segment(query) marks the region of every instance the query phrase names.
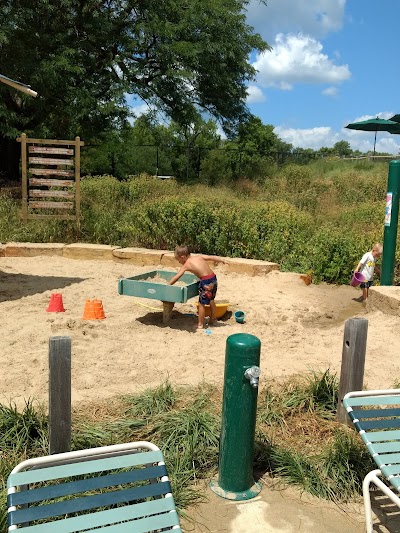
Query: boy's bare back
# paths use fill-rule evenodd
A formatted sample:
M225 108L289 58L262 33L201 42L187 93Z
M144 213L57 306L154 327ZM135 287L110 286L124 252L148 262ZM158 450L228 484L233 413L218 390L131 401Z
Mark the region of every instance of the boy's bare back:
M193 273L199 278L206 276L212 275L214 273L210 267L207 261L202 256L190 255L188 259L186 260L185 265L186 270Z
M207 261L212 261L218 263L228 263L226 259L220 256L198 255L191 255L186 246L178 246L175 251L175 257L182 266L179 271L168 283L172 285L186 272L190 272L196 275L200 279L206 276L214 275L214 273L209 265Z

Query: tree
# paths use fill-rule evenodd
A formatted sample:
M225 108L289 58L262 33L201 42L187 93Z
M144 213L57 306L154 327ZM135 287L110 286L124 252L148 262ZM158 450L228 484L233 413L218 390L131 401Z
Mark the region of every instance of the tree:
M201 110L205 110L221 122L226 131L234 131L241 120L249 114L246 105L247 83L255 77L255 71L249 61L250 52L268 50L269 46L246 24L245 11L250 0L128 0L3 0L0 9L0 61L3 75L32 84L40 95L35 101L6 87L0 87L0 171L14 177L18 174L14 138L22 132L42 137L71 138L78 134L87 141L109 128L124 124L128 115L125 94L134 94L166 113L177 123L188 125L194 122Z
M349 142L345 141L339 141L334 144L333 148L333 152L337 154L341 157L348 157L352 155L352 150Z
M242 177L253 178L261 178L264 170L274 159L274 154L271 154L278 139L275 133L273 132L274 126L270 125L264 125L258 117L251 116L240 124L238 130L238 134L234 141L237 148L237 160L234 169L234 175Z

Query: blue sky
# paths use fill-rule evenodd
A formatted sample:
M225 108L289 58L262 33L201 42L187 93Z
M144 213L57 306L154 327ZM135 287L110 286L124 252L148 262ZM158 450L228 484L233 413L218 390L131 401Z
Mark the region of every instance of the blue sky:
M274 49L251 59L258 71L257 80L249 88L249 106L252 112L261 118L264 124L273 124L279 137L295 146L317 149L323 146L332 147L337 141L344 140L349 142L352 148L365 152L373 149L374 134L370 132L360 132L343 128L349 123L374 117L389 118L400 111L398 23L400 19L400 1L393 0L268 0L266 6L252 0L248 12L248 21ZM396 154L400 151L400 136L378 132L376 150Z
M342 140L349 141L352 150L373 151L374 133L349 130L344 128L348 123L375 117L389 118L400 111L399 65L400 61L398 56L399 40L400 0L267 0L267 6L256 0L251 0L247 14L248 23L272 46L272 51L252 57L251 62L258 71L257 78L248 88L248 105L253 114L261 118L264 124L272 124L280 138L296 147L318 149L323 146L331 147L337 142ZM400 150L400 136L378 131L376 151L397 154ZM137 103L133 110L138 114L145 108Z

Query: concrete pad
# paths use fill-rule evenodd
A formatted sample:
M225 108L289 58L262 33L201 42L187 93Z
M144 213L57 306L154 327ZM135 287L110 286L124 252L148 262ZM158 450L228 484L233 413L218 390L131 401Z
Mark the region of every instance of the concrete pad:
M126 262L131 263L136 265L147 266L156 266L160 265L163 254L165 254L165 250L149 250L144 248L128 247L126 248L119 248L113 251L113 257L114 261L121 262Z
M369 295L367 301L367 310L379 310L387 314L398 316L400 316L400 286L376 286L369 288Z
M292 487L277 487L270 481L263 483L263 488L258 496L250 500L241 502L226 500L216 495L207 487L206 494L208 501L202 503L193 510L187 510L192 521L181 520L184 532L199 533L348 533L364 533L364 512L360 497L360 503L340 506L332 502L316 498L301 492Z
M67 258L77 259L92 260L98 259L101 260L112 260L114 250L118 249L118 246L96 244L82 243L75 243L73 244L65 245L62 255Z
M61 243L29 243L11 242L4 245L4 257L23 257L46 256L62 256L65 244Z

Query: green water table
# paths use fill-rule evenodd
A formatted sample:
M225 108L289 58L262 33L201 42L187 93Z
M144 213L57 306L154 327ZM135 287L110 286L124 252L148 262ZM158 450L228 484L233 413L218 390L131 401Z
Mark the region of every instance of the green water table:
M131 277L120 279L118 283L118 294L160 300L163 304L163 322L165 323L169 321L171 317L173 308L175 303L186 303L188 299L198 296L198 287L199 279L193 274L186 273L178 280L186 285L170 285L153 281L152 278L161 278L169 281L177 272L159 270L155 270Z

